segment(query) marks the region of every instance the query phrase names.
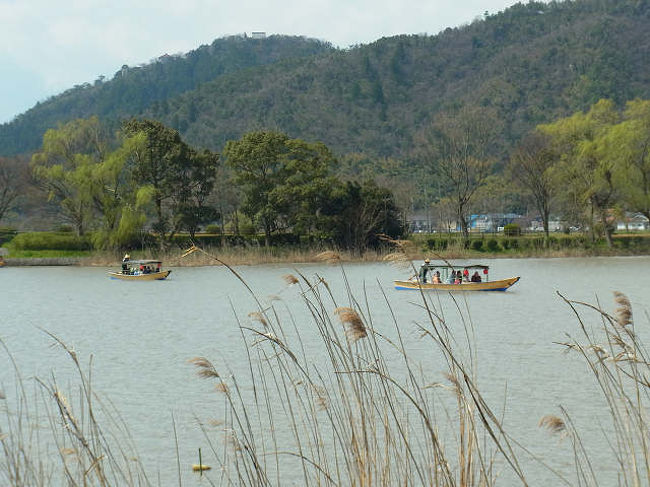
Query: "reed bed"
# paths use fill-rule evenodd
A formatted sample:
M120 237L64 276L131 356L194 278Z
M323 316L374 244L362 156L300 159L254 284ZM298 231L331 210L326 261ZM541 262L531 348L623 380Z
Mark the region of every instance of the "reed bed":
M57 337L46 332L55 344L60 347L73 363L76 374L76 388L71 391L64 390L54 376L47 379L36 378L33 389L28 386L10 352L0 339L0 343L14 369L15 385L11 393L0 390L0 410L4 415L0 421L0 442L3 453L0 463L0 485L16 487L46 487L54 485L81 486L138 486L151 484L140 462L126 425L110 402L104 402L96 395L91 382L92 359L87 365L81 364L75 351Z
M261 247L247 247L233 246L214 248L208 247L204 249L211 254L218 254L221 260L232 265L291 264L312 263L319 261L315 257L319 252L301 249L274 247L269 248ZM158 251L153 248L143 251L130 252L131 259L155 259L162 260L166 266L179 267L222 265L207 254L200 253L188 258L181 258L177 249L166 251ZM111 267L119 267L123 254L116 254L112 252L96 252L86 257L78 259L79 265L88 266ZM379 262L389 250L370 250L361 254L350 252L337 252L342 262ZM419 259L419 254L414 252L413 257Z
M498 416L485 401L476 382L475 358L470 340L463 344L461 353L441 311L422 294L423 324L416 324L419 333L441 357L447 371L435 382L420 370L418 360L405 349L401 328L393 317L392 322L397 339L390 339L374 328L373 312L355 297L341 268L347 299L339 303L327 281L320 276L310 279L300 273L284 277L286 283L297 287L313 323L282 323L279 302L266 307L254 296L259 306L240 324L244 356L248 358L249 372L248 377L233 377L226 364L218 365L203 356L191 360L201 378L212 381L224 399L219 422L222 426L222 441L215 441L209 428L204 429L206 438L212 446L211 460L219 466L214 482L244 485L282 485L293 482L302 485L348 485L363 486L386 485L493 486L504 469L523 486L528 484L511 439L504 430ZM320 337L318 351L307 350L300 337L304 326L310 326ZM318 258L340 266L340 256L326 251ZM466 336L471 337L471 323L466 321ZM194 247L189 253L208 253ZM386 314L393 316L388 300Z
M558 295L573 311L579 325L579 338L569 336L569 340L559 343L570 353L575 354L587 365L595 384L605 401L608 423L601 425L606 433L600 446L608 449L617 466L618 486L639 486L650 485L650 433L648 413L650 409L650 365L648 353L637 333L630 302L624 294L616 292L613 297L617 307L613 313L605 312L601 306L571 300L563 296ZM570 412L561 406L559 414L545 416L540 421L540 426L545 427L554 433L568 439L572 446L575 468L576 485L599 485L600 476L597 464L592 460L593 452L583 441Z

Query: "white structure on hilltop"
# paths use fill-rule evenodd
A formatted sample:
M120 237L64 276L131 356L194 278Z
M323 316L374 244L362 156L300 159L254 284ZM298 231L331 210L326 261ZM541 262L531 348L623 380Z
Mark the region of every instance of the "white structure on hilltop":
M266 38L266 32L262 31L255 31L251 32L251 37L254 39L262 39Z

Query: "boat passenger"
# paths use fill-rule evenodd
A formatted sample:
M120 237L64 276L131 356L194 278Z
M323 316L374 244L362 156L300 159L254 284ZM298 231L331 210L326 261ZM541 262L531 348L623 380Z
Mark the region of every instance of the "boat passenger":
M448 278L447 281L448 284L454 284L455 282L456 275L454 270L453 269L450 273Z
M475 271L471 278L471 282L482 282L482 280L478 272L479 271Z
M462 273L463 279L462 279L464 282L468 282L469 280L469 272L467 268L465 268Z
M462 282L462 273L459 269L456 273L454 284L461 284Z
M435 284L441 284L440 271L437 270L433 276L432 281Z

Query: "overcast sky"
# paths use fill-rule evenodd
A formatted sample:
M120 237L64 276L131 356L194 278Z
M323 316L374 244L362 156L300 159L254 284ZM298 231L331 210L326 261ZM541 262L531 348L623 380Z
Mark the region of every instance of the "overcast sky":
M435 34L446 28L469 22L486 11L493 14L517 2L512 0L284 0L88 0L0 0L0 123L6 122L41 101L77 84L92 82L101 75L110 79L123 64L134 65L145 63L161 55L185 52L224 36L254 31L264 31L268 34L302 35L328 41L339 47L368 43L385 36L422 33Z

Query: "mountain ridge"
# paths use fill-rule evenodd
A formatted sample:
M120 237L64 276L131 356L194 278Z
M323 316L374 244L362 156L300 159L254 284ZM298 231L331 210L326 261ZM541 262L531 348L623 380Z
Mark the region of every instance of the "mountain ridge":
M381 38L374 42L346 49L334 49L330 44L301 38L305 45L295 42L300 56L288 49L268 62L232 62L234 69L205 77L189 89L163 94L148 104L130 104L134 109L108 115L116 124L119 117L142 116L153 118L175 128L193 145L220 151L224 143L254 129L269 128L286 132L293 137L323 141L337 153L362 152L374 157L409 158L417 132L432 122L439 112L470 104L493 107L504 121L503 151L537 124L586 108L600 98L611 98L621 105L630 98L650 98L650 67L646 60L650 51L650 2L646 0L582 0L561 2L518 4L465 26L448 28L434 36L406 35ZM45 128L70 116L88 116L115 108L88 100L75 111L55 112L56 102L76 94L74 90L21 115L14 122L0 126L0 153L25 152L35 149ZM172 72L183 72L176 59L168 59ZM268 38L258 42L263 47L274 38ZM283 36L275 36L275 42L281 43ZM101 86L115 87L110 81Z

